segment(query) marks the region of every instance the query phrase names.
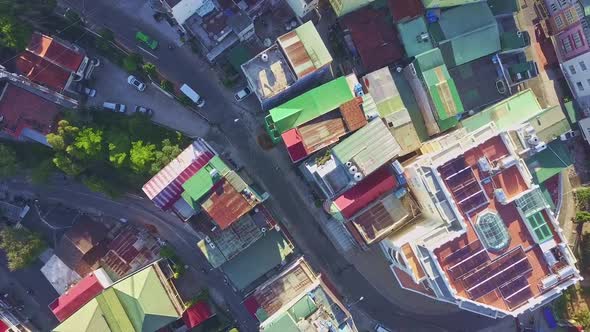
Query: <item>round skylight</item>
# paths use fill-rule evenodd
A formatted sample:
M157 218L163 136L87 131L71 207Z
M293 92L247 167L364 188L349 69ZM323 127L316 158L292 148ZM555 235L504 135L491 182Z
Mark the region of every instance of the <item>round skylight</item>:
M501 250L507 247L511 239L507 229L502 219L498 214L491 212L487 212L479 216L475 226L486 247L491 250Z

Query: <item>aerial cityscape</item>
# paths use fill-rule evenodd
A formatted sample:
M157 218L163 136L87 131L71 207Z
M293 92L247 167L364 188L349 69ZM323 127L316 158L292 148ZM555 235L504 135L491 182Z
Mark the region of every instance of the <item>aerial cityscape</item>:
M0 0L0 332L253 332L590 331L590 19L590 0Z

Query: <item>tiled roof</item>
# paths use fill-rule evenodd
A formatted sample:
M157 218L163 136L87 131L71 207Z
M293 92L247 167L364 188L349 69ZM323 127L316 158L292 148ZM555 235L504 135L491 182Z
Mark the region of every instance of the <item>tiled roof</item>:
M202 207L213 220L223 229L228 227L253 208L253 205L239 192L231 185L227 179L223 179L217 187L212 191L207 200L202 203Z
M196 173L213 158L214 154L202 141L195 141L189 146L183 152L161 170L141 188L159 209L168 210L180 197L183 191L182 185Z
M7 84L3 93L0 98L0 114L3 118L3 129L9 134L14 137L19 137L24 128L30 128L45 134L50 133L53 129L55 123L59 114L59 110L57 105L45 99L23 89L9 84Z
M18 72L30 79L32 81L50 88L56 91L61 92L65 87L70 77L70 73L58 66L32 53L25 51L16 59L16 65Z
M59 321L62 322L95 297L103 290L103 287L97 278L94 274L90 274L81 280L53 302L49 304L49 307Z
M121 231L108 245L108 251L101 260L102 267L119 276L125 275L157 257L159 251L159 247L153 237L149 236L145 230L139 230L132 226L128 226Z
M191 306L183 313L182 318L186 326L190 329L199 325L208 319L213 316L213 311L212 313L210 306L206 302L201 300Z
M389 8L395 22L405 19L409 19L422 15L424 12L424 8L420 0L388 0Z
M356 48L360 55L364 68L369 71L375 70L391 64L403 58L403 49L397 37L396 31L386 9L377 10L369 7L365 7L354 12L344 17L341 21L351 35Z
M38 33L34 33L31 38L27 50L32 53L38 56L46 59L63 68L72 72L77 72L85 57L84 55L59 42L48 36Z
M381 119L375 119L341 142L332 148L332 152L343 165L348 162L352 162L363 176L367 176L389 161L396 157L401 150L399 145L386 126Z
M361 97L357 97L341 105L339 109L347 128L349 132L359 129L367 124L367 120L365 115L361 106L363 101Z
M367 206L381 196L394 188L397 183L392 174L391 167L387 165L368 176L356 185L344 193L334 200L333 205L342 216L347 219L352 217L358 212Z

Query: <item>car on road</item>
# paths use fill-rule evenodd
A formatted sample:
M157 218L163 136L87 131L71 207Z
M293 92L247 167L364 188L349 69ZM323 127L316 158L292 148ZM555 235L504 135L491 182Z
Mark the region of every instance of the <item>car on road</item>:
M71 88L80 94L85 95L89 97L95 97L96 95L96 90L91 88L85 87L81 84L79 83L75 83L77 84L72 84Z
M138 80L135 76L131 75L130 75L127 80L129 84L133 86L139 91L144 91L146 88L146 84Z
M141 106L135 106L134 110L132 111L135 113L146 115L146 116L151 117L153 116L153 111L152 109Z
M140 31L139 30L136 34L136 40L140 41L141 42L151 49L154 50L156 49L158 45L158 41L155 40L146 34Z
M200 108L204 106L205 104L205 100L194 90L189 86L187 84L183 84L180 89L181 92Z
M242 89L235 93L234 97L238 102L242 100L251 94L252 92L249 87L246 87Z
M119 113L125 113L126 109L126 106L123 104L107 102L104 102L103 104L103 108L106 110L108 110Z
M379 332L391 332L390 330L386 328L379 324L376 324L374 327L374 331Z

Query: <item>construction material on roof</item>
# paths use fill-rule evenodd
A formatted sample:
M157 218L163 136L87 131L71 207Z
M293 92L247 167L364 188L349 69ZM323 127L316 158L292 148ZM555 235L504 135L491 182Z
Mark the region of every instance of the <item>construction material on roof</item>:
M420 16L410 21L399 23L397 26L407 57L412 57L425 52L434 48L429 34L427 28L426 22L424 17Z

